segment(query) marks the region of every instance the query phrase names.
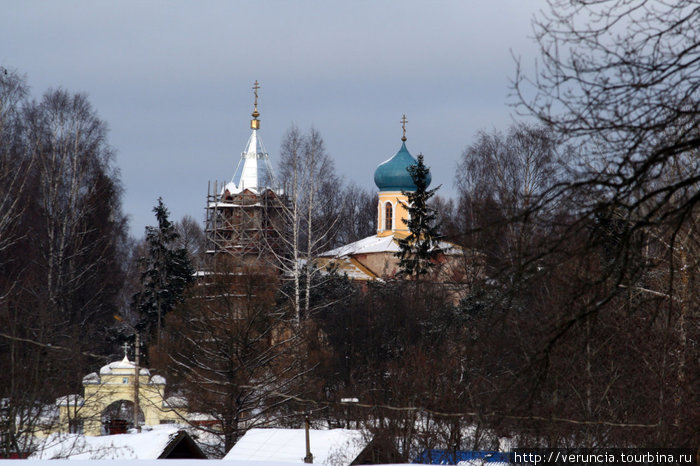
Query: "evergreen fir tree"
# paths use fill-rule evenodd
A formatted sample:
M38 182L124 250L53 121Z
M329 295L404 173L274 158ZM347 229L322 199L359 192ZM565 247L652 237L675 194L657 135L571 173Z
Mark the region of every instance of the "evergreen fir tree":
M438 228L436 224L437 212L427 204L429 200L441 186L431 190L427 190L428 184L429 168L424 165L423 155L419 153L416 165L411 165L407 169L416 187L414 192L402 192L408 197L408 206L409 220L403 219L410 232L409 236L399 240L400 251L395 254L400 260L399 266L401 274L411 277L419 278L428 273L431 268L435 266L435 260L442 252L439 246L440 237Z
M134 304L140 316L139 321L139 328L148 335L152 335L155 329L156 342L160 341L162 319L174 306L182 301L185 288L194 280L194 271L185 248L176 248L175 244L179 236L174 225L168 218L169 213L160 197L157 206L153 208L158 223L158 227L146 226L146 241L148 248L148 256L140 258L144 269L141 276L142 282L142 291L134 296Z

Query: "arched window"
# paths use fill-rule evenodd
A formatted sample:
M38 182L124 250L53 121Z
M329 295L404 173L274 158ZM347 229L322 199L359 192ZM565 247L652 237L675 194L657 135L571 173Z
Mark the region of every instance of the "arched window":
M392 230L393 216L393 208L392 203L388 202L385 205L385 230Z

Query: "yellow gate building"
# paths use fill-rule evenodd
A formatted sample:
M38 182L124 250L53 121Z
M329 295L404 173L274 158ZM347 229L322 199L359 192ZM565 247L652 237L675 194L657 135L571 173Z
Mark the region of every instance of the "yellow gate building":
M58 398L59 420L58 431L77 433L93 436L126 432L129 428L134 427L134 401L138 393L139 426L151 426L167 423L182 423L185 419L184 400L174 397L165 400L166 379L159 375L151 375L148 369L140 367L137 387L136 366L126 356L120 361L116 361L102 367L99 373L93 372L83 378L84 395L69 395Z

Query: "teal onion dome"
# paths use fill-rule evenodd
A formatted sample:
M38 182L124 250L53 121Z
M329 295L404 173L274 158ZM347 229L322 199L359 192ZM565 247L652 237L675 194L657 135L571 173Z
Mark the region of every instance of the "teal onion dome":
M374 176L374 180L376 185L380 191L415 191L416 187L407 169L410 165L414 165L418 162L408 151L404 142L399 150L393 157L379 165L375 171ZM428 187L431 181L430 173L428 173L427 182Z

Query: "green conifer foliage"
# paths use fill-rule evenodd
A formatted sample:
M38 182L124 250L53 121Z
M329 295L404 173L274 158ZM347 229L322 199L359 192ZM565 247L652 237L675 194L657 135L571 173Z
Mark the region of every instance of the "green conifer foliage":
M182 301L185 288L194 280L194 269L190 262L186 249L174 247L179 236L174 225L169 219L169 213L160 197L157 206L153 208L158 223L158 227L150 226L146 227L146 240L148 247L148 253L146 257L141 258L144 269L142 273L142 291L134 296L134 302L140 316L139 326L151 336L155 330L155 340L159 342L161 331L161 324L164 317L174 306Z
M416 192L402 192L408 199L408 206L409 220L403 219L410 232L410 236L399 240L400 251L395 254L400 260L399 266L401 275L412 277L417 279L428 273L436 264L436 259L442 252L439 246L440 238L436 211L428 205L428 201L441 186L431 190L427 190L428 182L429 168L425 166L422 154L418 154L417 164L411 165L407 169L416 187Z

